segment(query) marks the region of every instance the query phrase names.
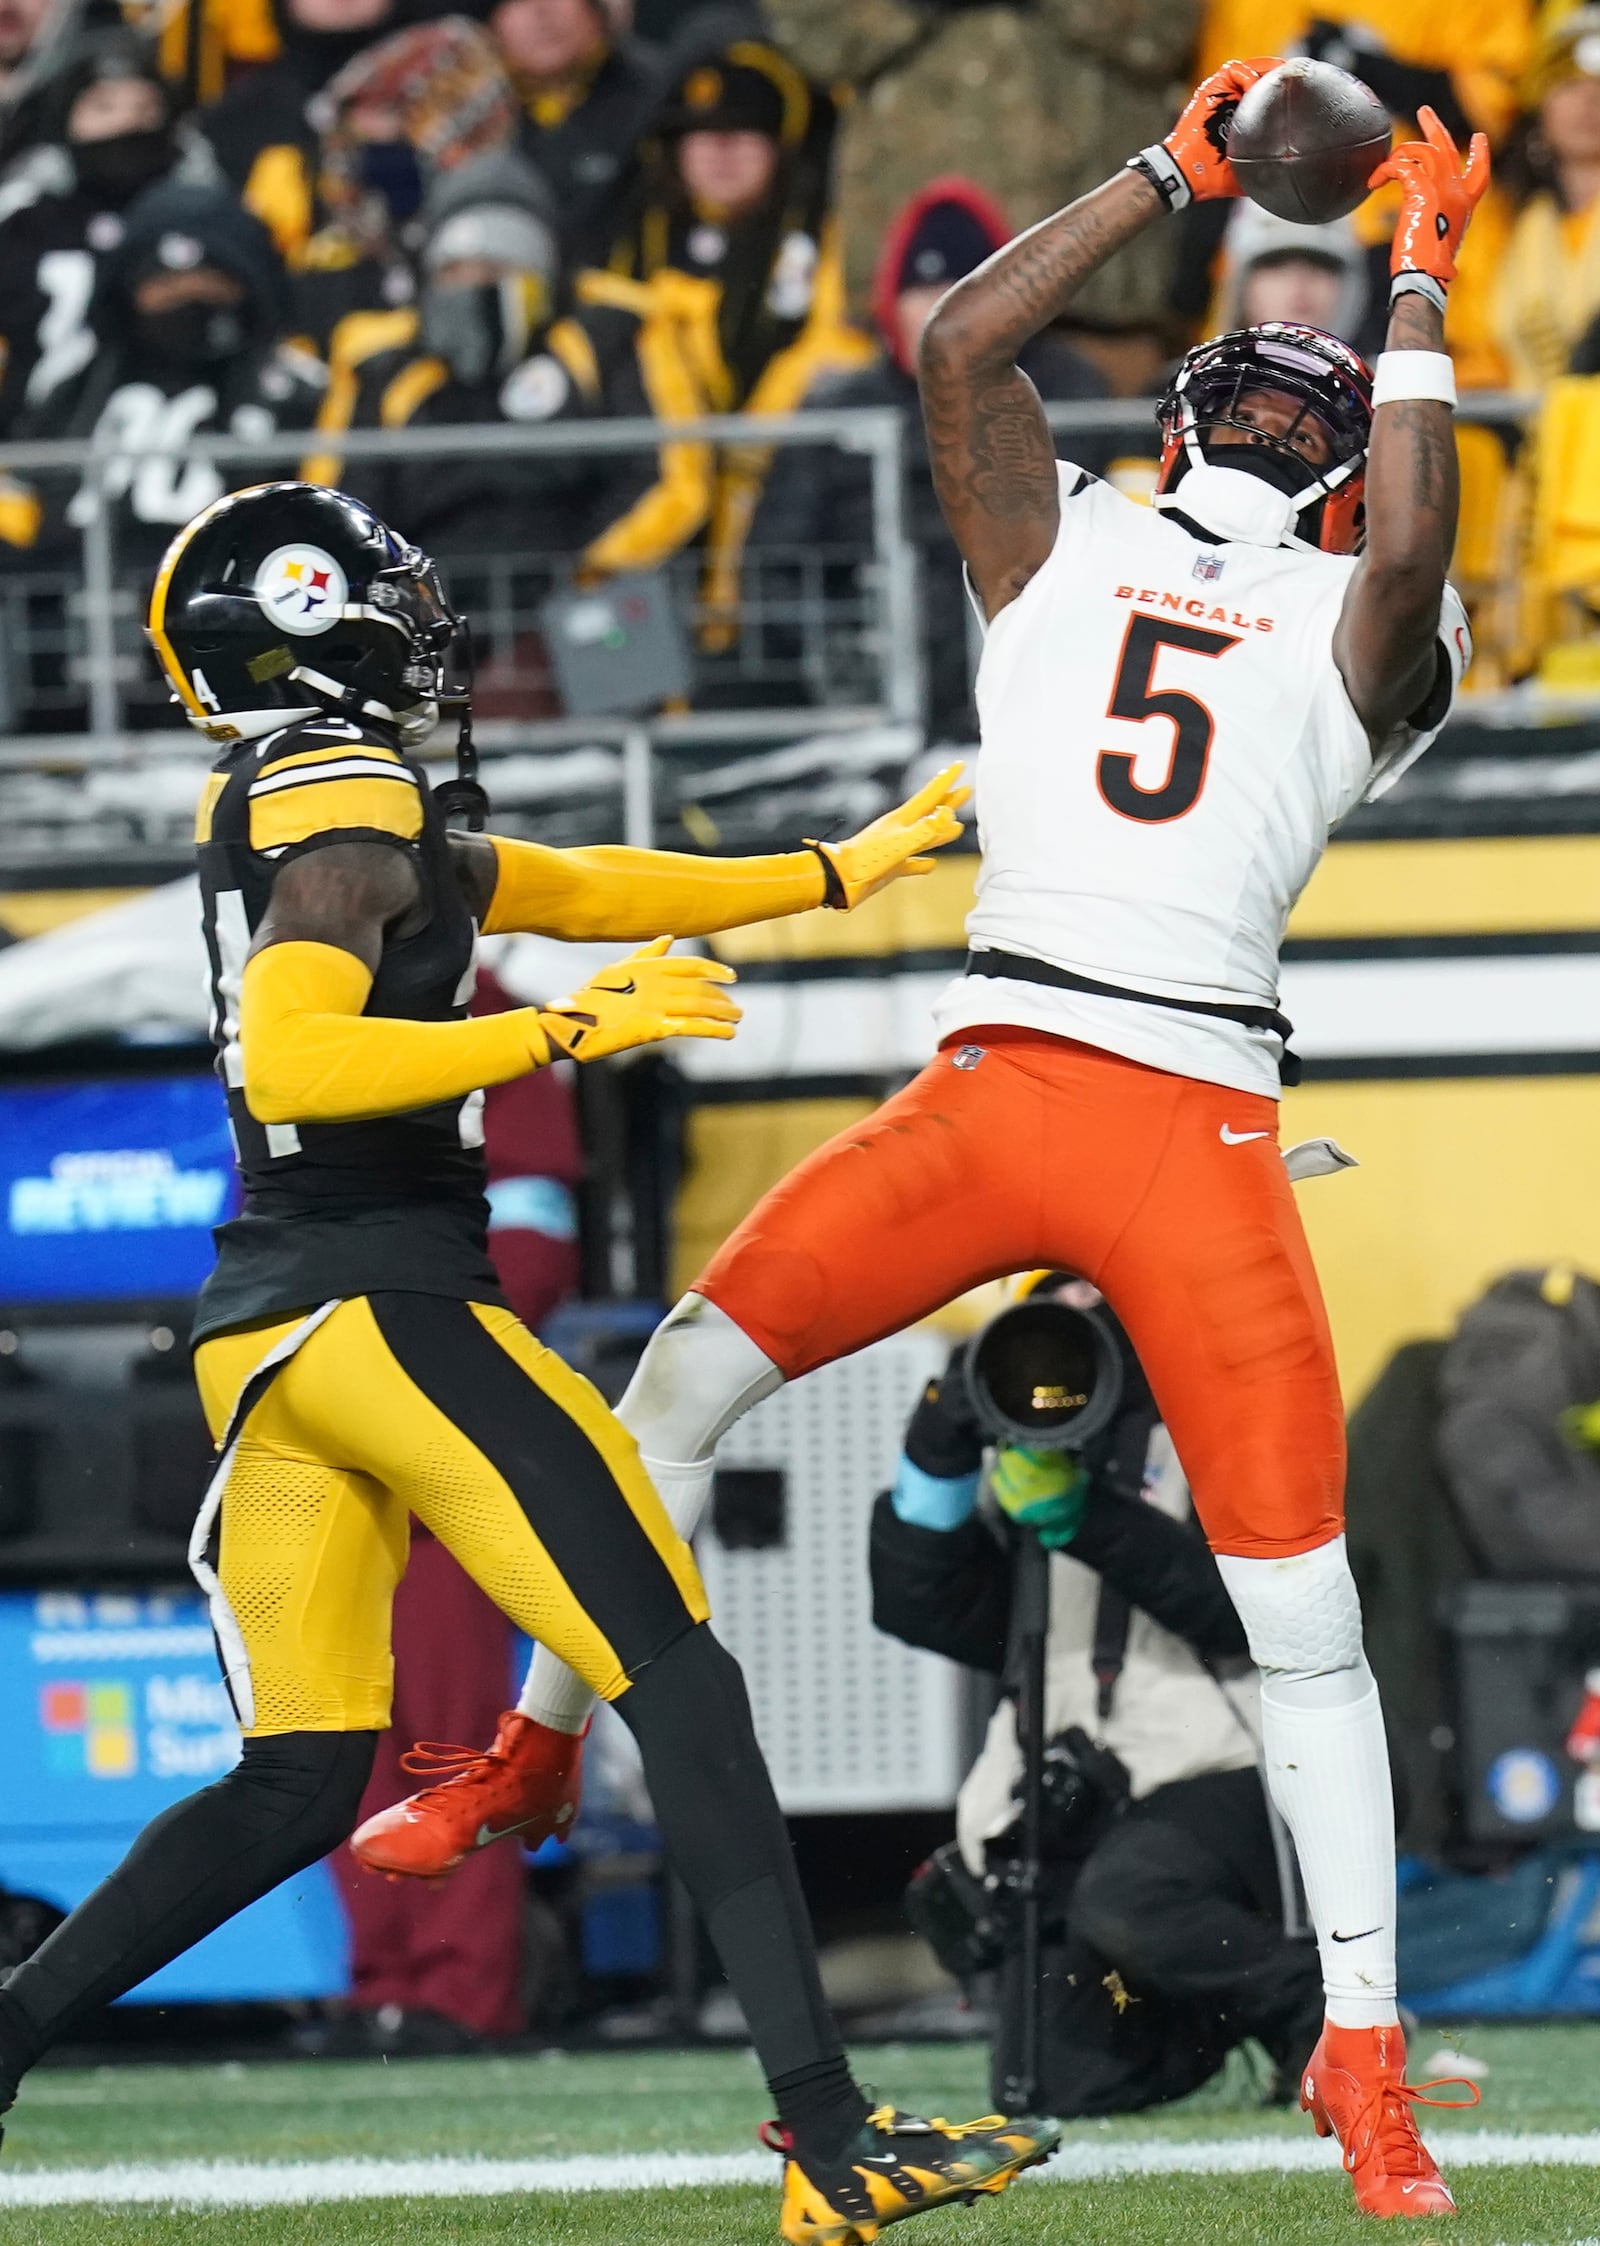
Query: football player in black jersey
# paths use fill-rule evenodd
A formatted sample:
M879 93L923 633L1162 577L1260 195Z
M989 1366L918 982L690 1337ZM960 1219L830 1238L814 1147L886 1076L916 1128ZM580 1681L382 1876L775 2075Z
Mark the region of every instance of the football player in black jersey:
M805 1908L737 1666L712 1637L699 1576L625 1433L593 1389L523 1329L500 1294L486 1250L481 1091L565 1054L583 1060L676 1034L730 1037L737 1015L718 963L666 956L670 938L867 896L958 832L956 769L849 841L759 860L710 861L616 848L569 852L454 832L412 753L436 724L451 646L462 630L431 562L350 497L292 482L224 497L170 546L153 589L147 630L177 698L221 750L200 800L197 831L216 1049L246 1186L243 1215L224 1227L196 1321L196 1373L221 1456L190 1546L245 1742L237 1769L155 1820L122 1863L0 1990L0 2111L47 2044L349 1834L390 1700L389 1614L414 1511L509 1615L615 1704L637 1739L669 1854L698 1903L745 2014L778 2108L786 2239L842 2241L960 2194L997 2189L1056 2143L1052 2123L930 2124L868 2103L854 2083L820 1987ZM476 929L654 941L555 1005L466 1019ZM451 804L483 809L466 754Z

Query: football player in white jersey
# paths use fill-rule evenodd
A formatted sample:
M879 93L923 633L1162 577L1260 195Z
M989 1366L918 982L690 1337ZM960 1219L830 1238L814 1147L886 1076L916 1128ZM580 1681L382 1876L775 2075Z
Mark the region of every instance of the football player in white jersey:
M1465 615L1445 579L1457 509L1452 372L1441 324L1454 253L1489 171L1482 135L1464 164L1435 116L1379 169L1401 191L1387 347L1374 374L1337 338L1284 323L1228 335L1189 354L1161 405L1164 460L1153 510L1055 458L1046 418L1017 357L1112 252L1189 200L1235 194L1226 125L1263 62L1229 64L1199 87L1171 135L1105 184L1005 247L940 301L922 342L921 387L938 492L985 622L977 799L983 853L967 971L939 1002L940 1053L905 1091L813 1155L757 1206L655 1335L621 1409L674 1521L690 1534L709 1491L716 1440L742 1411L786 1380L897 1330L982 1280L1040 1266L1083 1272L1115 1305L1150 1379L1260 1667L1271 1789L1295 1836L1327 1983L1327 2024L1301 2085L1318 2130L1338 2134L1361 2207L1379 2216L1449 2215L1454 2202L1416 2131L1395 2004L1393 1819L1383 1722L1342 1537L1344 1422L1326 1316L1278 1147L1276 1100L1289 1026L1276 1010L1278 951L1290 910L1340 817L1434 737L1470 654ZM465 1776L386 1815L357 1850L381 1865L401 1820L409 1869L445 1867L418 1861L479 1797L539 1828L560 1804L589 1695L540 1650L513 1730Z

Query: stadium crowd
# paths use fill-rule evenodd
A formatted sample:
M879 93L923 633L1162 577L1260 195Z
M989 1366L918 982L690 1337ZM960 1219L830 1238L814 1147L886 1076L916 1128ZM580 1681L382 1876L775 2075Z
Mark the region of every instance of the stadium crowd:
M93 440L111 465L0 478L0 566L49 609L41 571L75 569L85 523L111 507L120 567L150 571L172 531L213 495L273 470L190 457L194 436L306 434L306 472L360 492L456 570L463 606L484 607L483 557L518 555L590 581L672 560L698 588L699 699L717 696L718 660L754 629L747 572L755 558L825 550L847 580L871 548L871 473L859 454L674 439L672 430L706 412L757 416L819 405L913 405L915 339L937 295L1007 237L1096 182L1166 127L1187 84L1230 54L1309 52L1353 70L1407 126L1427 103L1460 135L1481 127L1496 144L1496 185L1469 238L1447 332L1464 388L1534 402L1462 424L1464 503L1457 571L1479 627L1477 684L1600 677L1600 251L1600 7L1512 0L1095 0L785 0L713 8L646 0L318 0L0 0L0 441ZM1049 399L1148 397L1188 342L1239 320L1306 319L1376 349L1394 190L1330 227L1296 227L1247 205L1203 203L1110 261L1030 370ZM575 422L621 414L661 424L654 452L343 460L347 431ZM960 587L908 409L909 519L925 568L925 666L935 735L970 733ZM1145 438L1073 439L1079 456L1137 490ZM533 715L554 701L496 700L492 665L484 708Z

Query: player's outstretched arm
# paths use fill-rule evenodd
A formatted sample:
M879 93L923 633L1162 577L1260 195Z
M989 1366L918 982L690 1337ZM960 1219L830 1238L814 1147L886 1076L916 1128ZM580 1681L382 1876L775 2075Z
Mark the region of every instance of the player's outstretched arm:
M931 870L929 853L954 840L962 831L958 813L972 792L961 784L962 765L954 764L853 838L808 843L804 850L755 858L722 859L610 846L563 850L501 837L451 836L452 853L468 900L485 933L536 933L574 941L637 941L662 935L703 936L828 905L847 910L895 879Z
M670 936L637 958L603 969L589 987L547 1009L525 1008L457 1023L402 1020L364 1014L386 933L403 927L421 900L417 876L408 856L383 844L334 844L284 865L240 982L238 1030L246 1105L262 1124L340 1122L415 1110L513 1079L563 1054L588 1060L677 1034L730 1038L740 1013L721 986L735 979L717 962L665 958Z
M1399 726L1426 710L1439 684L1443 654L1437 642L1442 596L1456 532L1459 478L1453 423L1454 373L1444 345L1443 311L1461 237L1490 176L1487 141L1475 135L1465 164L1437 115L1425 108L1420 119L1425 138L1396 148L1373 175L1371 185L1397 180L1404 198L1392 254L1392 304L1385 351L1378 361L1366 487L1366 545L1347 592L1334 643L1335 657L1351 700L1377 751Z
M1238 188L1226 155L1227 131L1240 97L1274 62L1274 57L1225 64L1197 89L1168 138L1132 159L1126 170L1002 248L943 297L929 321L919 349L919 379L931 461L940 504L988 618L1012 600L1049 556L1059 528L1058 480L1051 434L1036 390L1016 362L1026 344L1066 310L1077 290L1110 256L1166 212L1193 200L1235 195Z

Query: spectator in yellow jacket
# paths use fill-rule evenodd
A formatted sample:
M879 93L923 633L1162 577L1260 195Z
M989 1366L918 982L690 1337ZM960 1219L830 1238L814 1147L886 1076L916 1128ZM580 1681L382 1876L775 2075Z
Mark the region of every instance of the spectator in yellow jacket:
M650 282L659 307L677 323L699 388L712 411L778 414L795 411L819 375L858 367L872 358L872 344L845 321L837 227L830 206L830 162L836 119L834 104L779 49L762 40L722 36L714 19L677 56L670 92L643 160L642 182L631 217L609 261L614 274ZM722 448L709 534L703 645L717 653L735 638L739 564L769 463L769 448L754 444Z
M1600 308L1600 7L1586 5L1549 27L1528 82L1529 111L1513 141L1505 170L1518 190L1520 206L1497 279L1494 308L1496 330L1516 388L1539 389L1567 371L1573 352Z

